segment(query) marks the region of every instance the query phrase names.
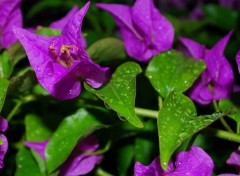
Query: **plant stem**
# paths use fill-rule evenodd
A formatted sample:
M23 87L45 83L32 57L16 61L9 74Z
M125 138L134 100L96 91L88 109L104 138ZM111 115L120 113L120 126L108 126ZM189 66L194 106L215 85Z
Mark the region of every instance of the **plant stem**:
M210 128L212 127L208 127L202 130L202 132L203 134L210 135L220 138L234 142L240 143L240 135L226 131L218 129Z
M222 124L225 128L227 130L230 132L234 133L234 132L225 120L224 117L221 117L220 120ZM220 112L219 107L218 109L218 105L216 101L217 100L213 100L213 105L216 112Z
M15 105L11 112L9 114L6 119L7 119L9 122L12 118L17 112L20 107L23 103L23 101L19 100Z
M135 112L136 114L141 116L148 117L152 118L157 119L158 115L158 111L154 110L145 109L141 108L135 107Z

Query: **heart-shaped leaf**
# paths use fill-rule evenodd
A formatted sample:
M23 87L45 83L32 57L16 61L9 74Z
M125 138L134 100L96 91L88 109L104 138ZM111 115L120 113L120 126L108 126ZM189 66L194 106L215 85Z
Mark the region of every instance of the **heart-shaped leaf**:
M171 92L166 98L161 109L160 110L158 120L158 128L159 134L160 152L161 164L164 169L166 169L171 156L174 152L182 143L184 141L197 132L204 128L208 126L213 122L224 115L223 113L216 113L212 115L197 116L196 110L194 105L192 101L187 97L181 93Z
M174 50L172 50L160 54L154 57L149 64L146 71L146 75L155 89L162 97L166 97L171 91L179 92L183 92L190 88L194 82L205 68L205 65L203 61L197 61L192 58L187 57L178 52Z
M100 128L102 127L106 127L100 119L100 118L94 116L84 109L80 109L74 114L64 119L55 132L54 132L52 137L51 137L47 146L45 156L46 154L46 161L47 169L49 173L53 172L58 167L65 161L80 139L86 136L95 130Z
M87 85L88 84L83 84L88 91L93 93L102 100L103 100L106 105L112 109L117 112L118 115L125 118L133 125L140 128L144 126L143 125L142 123L136 115L134 109L135 105L136 85L136 77L140 72L141 74L141 67L137 64L133 62L127 62L118 67L114 74L113 74L111 79L109 83L99 89L94 89Z

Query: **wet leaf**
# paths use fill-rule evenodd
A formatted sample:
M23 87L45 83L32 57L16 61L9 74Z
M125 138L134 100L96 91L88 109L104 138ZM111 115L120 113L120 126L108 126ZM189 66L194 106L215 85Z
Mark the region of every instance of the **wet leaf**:
M15 176L28 176L32 175L37 176L42 176L37 165L37 164L32 156L30 151L28 149L24 148L18 152L18 153L16 157L16 168Z
M144 126L143 125L142 123L136 115L134 109L135 105L136 85L136 77L140 72L141 74L141 67L137 64L133 62L127 62L118 67L114 74L113 74L111 79L109 83L102 87L98 89L94 89L87 85L88 84L83 84L88 91L93 93L102 100L103 100L106 105L110 108L117 112L118 115L125 118L133 125L140 128Z
M159 143L160 148L161 164L164 169L166 169L171 156L174 152L182 143L184 141L197 132L204 128L208 126L213 122L224 115L223 113L216 113L211 115L197 116L196 110L194 105L192 101L187 97L181 93L171 92L165 100L159 114L158 121Z
M74 114L70 116L65 118L54 133L52 137L51 137L46 149L46 162L48 173L52 172L56 169L65 161L80 139L85 137L91 133L95 130L101 128L106 127L100 119L100 118L94 116L84 109L80 109Z
M0 113L1 111L2 110L6 95L9 83L10 82L6 79L0 78Z
M99 63L105 62L107 61L114 60L115 63L117 59L118 60L121 60L126 58L126 55L123 43L122 41L116 38L105 38L100 40L99 40L94 43L88 48L87 52L94 62Z
M192 58L186 57L180 53L174 50L172 50L160 54L154 57L149 64L146 71L146 75L155 89L162 97L166 97L171 91L179 92L183 92L190 88L194 82L205 68L205 65L203 61L197 61Z

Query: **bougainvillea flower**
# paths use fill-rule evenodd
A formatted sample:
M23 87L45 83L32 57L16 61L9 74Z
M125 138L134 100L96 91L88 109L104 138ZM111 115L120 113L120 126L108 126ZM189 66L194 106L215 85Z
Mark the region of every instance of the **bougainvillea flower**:
M9 0L2 0L4 1L0 1L0 50L3 48L8 48L9 46L17 41L17 39L14 34L12 30L12 26L14 25L20 27L22 27L23 22L22 21L22 16L20 8L20 0L13 0L15 1Z
M214 165L212 160L201 148L196 146L191 146L190 151L182 152L178 153L176 157L175 166L172 160L169 163L167 170L163 170L160 165L160 160L157 156L149 166L145 166L138 162L137 161L134 167L134 172L136 176L144 176L148 175L155 176L162 176L166 175L171 176L181 176L186 175L193 176L211 176L212 174Z
M232 33L231 31L214 46L214 47L209 50L203 45L189 39L180 37L180 40L187 48L190 53L196 60L203 59L206 64L206 70L201 74L200 78L196 81L192 87L189 92L189 96L195 101L203 105L209 104L213 100L219 100L225 98L229 98L229 97L233 90L234 78L233 70L230 64L227 59L224 55L224 50L230 37Z
M98 7L111 13L117 24L120 29L120 32L123 38L125 47L128 54L132 57L139 61L148 62L152 57L160 52L166 51L172 47L174 36L174 29L172 25L158 10L154 5L153 0L137 0L133 6L134 7L130 7L125 5L113 4L97 4Z
M22 44L25 49L30 63L36 73L38 80L43 87L48 90L50 94L59 99L64 100L74 98L80 94L81 88L81 84L80 80L84 80L87 83L94 88L98 88L104 84L108 78L108 68L102 68L98 65L94 64L83 48L82 44L82 40L80 36L81 32L81 27L83 18L86 13L90 3L88 2L84 7L73 16L63 28L61 36L57 36L51 37L35 34L20 28L14 26L14 32L17 37Z
M240 173L240 146L237 150L233 151L229 158L228 158L226 162L227 164L236 166L236 170L239 174ZM238 174L234 174L226 173L225 174L221 174L218 176L237 176L240 174L236 175Z
M0 169L4 167L4 165L3 161L8 148L8 141L5 135L4 134L0 134L1 141L0 146ZM0 116L0 132L4 132L6 131L8 127L8 123L7 120Z
M102 155L94 155L90 153L96 151L99 147L98 141L96 137L97 136L91 135L84 139L79 142L75 147L69 156L60 168L60 172L59 175L61 176L74 175L84 175L92 171L95 167L101 160L102 159ZM45 151L48 141L49 140L44 140L46 141L38 142L31 142L29 141L25 142L25 146L26 146L36 151L41 157L41 158L45 160Z

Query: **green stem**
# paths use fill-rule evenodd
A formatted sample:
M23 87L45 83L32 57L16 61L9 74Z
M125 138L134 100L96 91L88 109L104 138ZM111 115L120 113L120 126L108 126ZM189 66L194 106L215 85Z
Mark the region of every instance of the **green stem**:
M22 106L23 102L24 101L19 100L15 105L11 112L9 114L6 119L9 121L11 120L13 116L17 113L18 109Z
M237 130L236 128L237 134L240 134L240 123L237 123Z
M227 130L232 133L234 133L234 132L228 124L224 118L225 117L221 117L220 120L220 121L225 128ZM216 112L220 112L218 105L216 101L217 100L213 100L213 105Z
M103 149L98 150L95 152L85 152L84 154L98 155L100 155L106 153L110 148L112 143L111 140L109 140Z
M159 111L146 109L135 107L135 113L138 115L142 116L156 119L158 116L158 112Z
M240 135L226 131L212 128L210 127L208 127L203 130L202 131L203 134L210 135L220 138L234 142L240 143Z

